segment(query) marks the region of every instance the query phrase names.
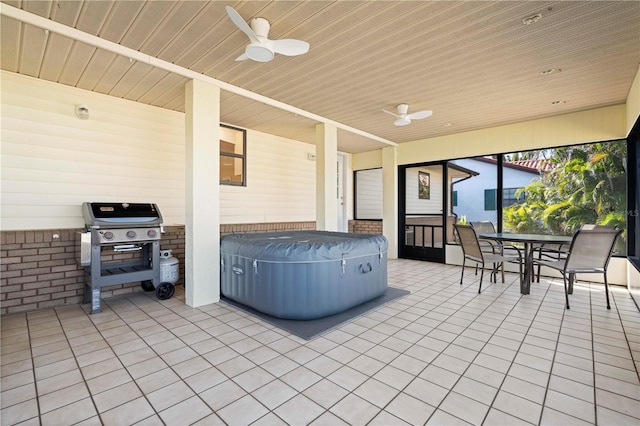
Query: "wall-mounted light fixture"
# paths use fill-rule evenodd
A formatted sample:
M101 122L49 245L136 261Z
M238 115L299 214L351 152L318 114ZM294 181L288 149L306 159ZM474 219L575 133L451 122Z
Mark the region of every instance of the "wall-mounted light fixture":
M89 119L89 110L87 106L83 104L80 104L75 106L75 112L78 118L82 119L83 120Z

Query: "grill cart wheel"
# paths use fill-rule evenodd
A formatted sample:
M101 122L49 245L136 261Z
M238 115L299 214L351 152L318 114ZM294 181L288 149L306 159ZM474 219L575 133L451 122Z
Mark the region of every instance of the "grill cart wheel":
M156 294L157 298L161 300L165 300L170 298L174 295L175 289L174 285L172 283L164 282L158 286L156 290Z
M146 280L141 282L141 286L144 291L149 292L155 290L155 288L151 280Z

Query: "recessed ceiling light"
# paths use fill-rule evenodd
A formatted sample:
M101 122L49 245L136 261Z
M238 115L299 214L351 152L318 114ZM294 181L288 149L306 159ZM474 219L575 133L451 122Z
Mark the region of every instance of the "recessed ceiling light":
M552 68L550 69L544 70L539 73L542 75L548 75L559 72L562 70L558 68Z
M449 127L453 126L453 123L448 123L443 126L445 127Z
M539 21L542 17L541 13L538 13L531 16L525 18L524 17L522 21L524 25L530 25Z

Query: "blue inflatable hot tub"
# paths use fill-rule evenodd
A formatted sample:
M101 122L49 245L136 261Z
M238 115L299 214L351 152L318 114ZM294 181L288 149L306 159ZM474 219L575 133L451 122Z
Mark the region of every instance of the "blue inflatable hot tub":
M335 314L383 295L387 288L387 240L383 235L342 233L321 231L292 231L284 232L234 235L226 236L221 243L221 291L223 296L272 316L280 318L302 320L313 319Z

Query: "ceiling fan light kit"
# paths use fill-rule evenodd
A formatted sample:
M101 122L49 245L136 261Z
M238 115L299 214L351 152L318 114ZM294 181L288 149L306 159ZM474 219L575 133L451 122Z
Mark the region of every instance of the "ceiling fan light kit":
M301 40L291 39L270 40L268 36L270 25L269 21L263 18L256 18L252 19L250 25L230 6L226 6L227 13L234 24L249 37L250 43L246 46L244 54L239 56L235 61L243 61L249 59L258 62L268 62L274 59L276 53L287 56L297 56L307 53L310 47L309 43Z

